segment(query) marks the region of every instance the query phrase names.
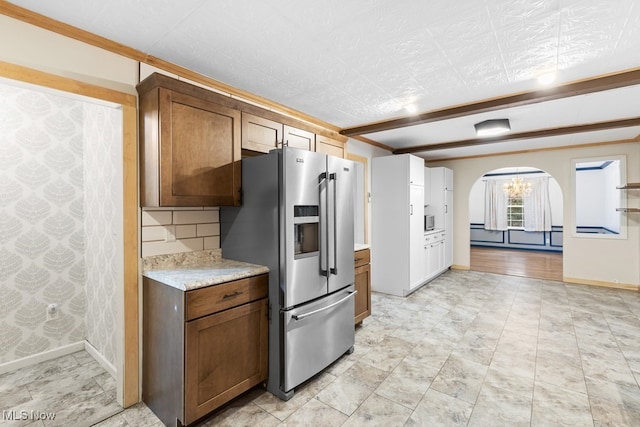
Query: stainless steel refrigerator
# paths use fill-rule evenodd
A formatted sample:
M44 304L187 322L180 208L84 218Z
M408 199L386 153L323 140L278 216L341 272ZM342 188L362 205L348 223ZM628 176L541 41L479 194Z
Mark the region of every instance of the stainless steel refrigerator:
M293 397L294 388L321 371L345 353L353 351L354 339L354 221L353 194L355 186L355 167L351 161L318 153L285 147L264 155L242 160L242 182L243 194L241 207L223 207L220 212L222 253L224 257L269 266L269 372L267 390L284 400Z

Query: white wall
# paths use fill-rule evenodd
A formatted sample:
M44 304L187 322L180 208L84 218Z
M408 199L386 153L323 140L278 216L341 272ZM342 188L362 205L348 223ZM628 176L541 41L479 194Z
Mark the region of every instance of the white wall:
M621 185L620 178L620 169L621 171L620 161L614 161L612 164L604 169L604 181L606 182L607 194L606 192L603 205L604 209L604 226L608 229L617 232L621 231L620 230L621 215L616 211L616 207L621 207L621 197L625 192L616 189L617 186Z
M454 205L456 206L454 214L455 239L454 244L454 264L462 268L468 268L470 264L469 224L470 220L469 196L473 184L487 171L505 167L518 167L531 166L546 171L556 179L563 194L568 196L564 197L563 206L564 230L573 230L575 226L574 213L574 200L571 189L571 159L590 157L603 157L615 155L626 155L627 173L625 182L636 182L640 180L640 144L636 142L569 149L456 160L429 163L428 166L445 166L454 170ZM584 283L601 282L627 284L635 286L640 285L640 246L639 215L627 214L628 228L627 239L600 239L574 236L569 232L564 234L563 265L565 279ZM577 135L575 143L580 144L580 139Z
M484 223L485 183L485 178L480 177L473 185L470 191L469 198L469 217L470 223ZM549 177L549 195L551 211L552 226L563 226L563 194L557 181L553 177ZM510 179L517 175L502 175L500 179ZM530 175L523 175L524 179L527 177L540 176L532 174ZM495 170L493 171L487 171L487 173L497 173L501 170ZM528 168L520 168L525 170Z
M367 167L367 178L366 176L368 192L370 193L371 189L371 159L375 157L387 156L392 154L390 151L370 145L354 139L349 138L347 145L347 153L367 158L368 162ZM367 228L368 237L367 241L371 242L371 228L372 220L371 207L370 203L367 203L368 229Z
M607 183L604 177L604 170L580 170L576 172L576 225L584 227L593 226L599 227L604 226L605 220L605 207L603 203L606 192L606 187Z
M0 43L0 60L93 84L127 93L136 94L135 87L138 81L138 62L57 34L0 14L0 39L11 42Z
M625 193L615 188L621 184L620 177L621 170L620 161L615 161L603 169L590 169L576 170L576 225L584 227L602 227L615 232L620 232L620 215L615 209L622 206L621 197Z

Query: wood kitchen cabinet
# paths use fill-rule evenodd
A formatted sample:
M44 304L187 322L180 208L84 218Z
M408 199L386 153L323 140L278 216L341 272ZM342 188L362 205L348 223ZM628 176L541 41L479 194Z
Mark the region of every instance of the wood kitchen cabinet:
M136 86L139 94L141 181L141 204L146 207L169 206L206 206L239 205L241 194L241 112L232 107L211 101L210 91L158 74L153 74Z
M296 128L291 126L285 125L283 133L284 143L286 145L292 147L310 151L315 151L315 134L312 132Z
M283 140L283 125L275 121L247 113L242 113L242 149L266 153L273 149L280 147Z
M211 286L185 292L145 277L143 284L143 400L166 425L179 426L191 424L242 393L265 381L268 375L268 275L264 274L218 285Z
M343 158L345 157L345 145L343 142L339 141L320 135L316 135L316 152L330 155Z
M277 121L247 113L242 113L242 150L249 150L264 153L268 153L270 150L282 147L282 144L309 151L315 151L315 133L281 123Z
M354 252L355 271L355 289L357 292L355 296L355 324L359 324L367 317L371 315L371 279L370 256L370 249L363 249Z

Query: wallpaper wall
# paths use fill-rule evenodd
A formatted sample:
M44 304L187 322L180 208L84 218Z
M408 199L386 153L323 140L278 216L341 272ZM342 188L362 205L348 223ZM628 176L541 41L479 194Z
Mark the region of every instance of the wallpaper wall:
M87 244L86 219L85 181L91 174L85 175L84 133L85 103L57 95L12 86L0 82L0 364L86 339L87 335L87 295L86 286L88 275L86 252L94 247ZM51 303L59 303L60 315L58 319L46 321L46 306ZM107 190L100 189L103 198Z
M123 279L123 255L122 214L123 210L122 189L123 185L122 170L122 112L117 109L85 103L83 109L84 171L84 191L85 209L84 222L86 242L85 260L87 268L86 294L87 298L86 327L87 339L112 365L116 365L117 327L118 311L117 289Z

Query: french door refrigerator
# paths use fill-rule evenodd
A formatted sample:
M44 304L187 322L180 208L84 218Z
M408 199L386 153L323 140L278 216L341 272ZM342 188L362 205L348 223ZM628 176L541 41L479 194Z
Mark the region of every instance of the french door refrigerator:
M353 195L355 183L355 169L353 161L290 147L283 147L267 154L242 160L242 207L222 207L220 213L222 253L224 257L269 266L269 372L267 390L286 401L293 396L294 388L321 371L345 353L353 351L354 339L354 209Z

